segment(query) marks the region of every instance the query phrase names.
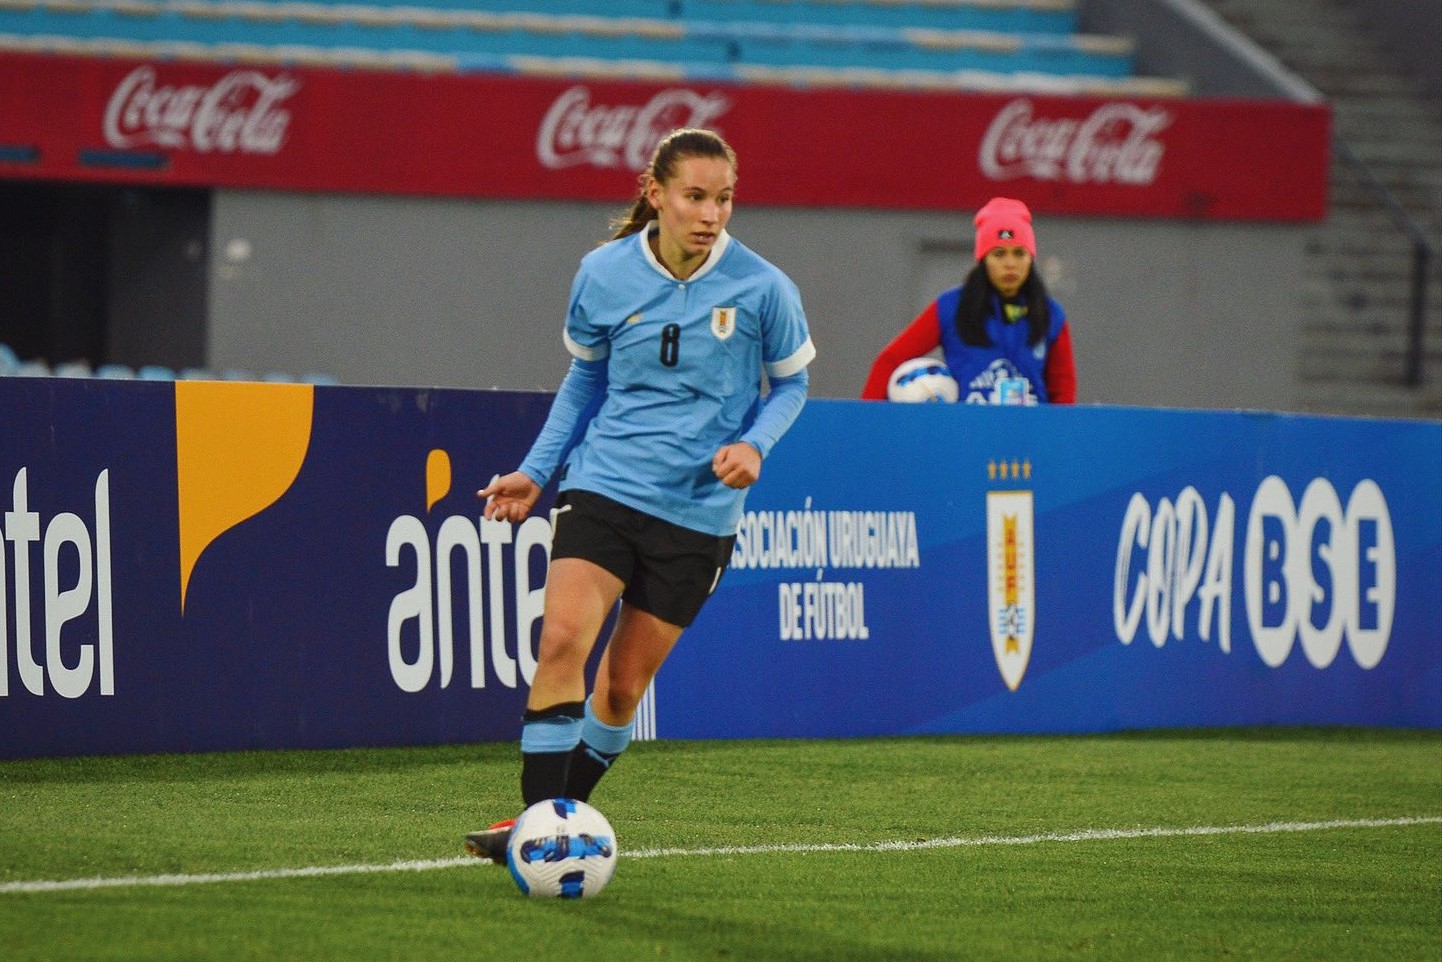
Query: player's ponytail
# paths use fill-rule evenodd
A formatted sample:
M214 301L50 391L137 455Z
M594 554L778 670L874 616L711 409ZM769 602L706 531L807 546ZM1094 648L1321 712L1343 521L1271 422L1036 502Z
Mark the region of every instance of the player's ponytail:
M613 233L611 239L613 240L641 232L651 220L655 219L657 215L655 208L651 205L646 195L646 187L651 176L648 172L640 177L641 184L638 196L630 210L612 221Z
M612 222L613 240L641 232L658 214L646 195L651 181L665 185L675 175L678 161L691 157L711 157L726 160L735 172L737 168L737 155L721 136L712 131L698 128L678 128L667 135L658 143L647 169L639 178L638 196L630 209Z

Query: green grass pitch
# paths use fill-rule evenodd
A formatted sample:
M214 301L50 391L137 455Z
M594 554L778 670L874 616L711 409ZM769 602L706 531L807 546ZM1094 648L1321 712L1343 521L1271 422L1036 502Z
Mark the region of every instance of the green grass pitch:
M867 960L1426 960L1442 960L1442 731L1251 729L1056 737L941 737L822 741L652 742L635 744L591 800L614 822L622 854L615 878L599 897L579 902L537 901L521 897L504 870L462 857L462 834L518 811L516 745L67 759L0 763L0 960L242 959L333 960Z

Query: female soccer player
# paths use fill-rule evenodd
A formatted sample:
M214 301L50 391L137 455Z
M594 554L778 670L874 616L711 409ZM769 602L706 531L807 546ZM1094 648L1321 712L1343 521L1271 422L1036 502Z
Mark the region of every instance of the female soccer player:
M975 215L974 264L961 286L943 292L882 350L872 366L860 397L885 401L890 376L903 361L925 355L941 345L946 365L959 385L962 400L973 403L1075 403L1076 375L1069 325L1063 307L1049 295L1034 266L1037 247L1029 209L1020 201L996 196Z
M727 233L737 178L736 154L723 139L711 131L681 128L665 137L655 150L632 211L618 222L613 239L584 257L573 283L562 341L573 358L543 428L520 467L479 490L488 520L523 521L551 478L559 483L538 657L521 728L521 792L525 805L556 797L584 800L629 742L636 706L682 632L696 616L728 564L747 488L760 476L762 461L799 414L807 397L807 365L816 356L796 286L780 271ZM467 836L466 849L478 857L503 862L512 819ZM586 696L585 666L605 620L620 599L616 625L602 653L590 697ZM770 390L760 395L763 370Z

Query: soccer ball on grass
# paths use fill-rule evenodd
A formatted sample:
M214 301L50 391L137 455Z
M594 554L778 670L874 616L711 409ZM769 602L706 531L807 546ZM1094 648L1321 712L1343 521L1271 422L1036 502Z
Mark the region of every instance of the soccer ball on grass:
M507 847L507 864L517 885L524 894L539 898L589 898L600 893L614 873L618 851L614 830L604 815L588 803L558 797L529 806L517 819Z

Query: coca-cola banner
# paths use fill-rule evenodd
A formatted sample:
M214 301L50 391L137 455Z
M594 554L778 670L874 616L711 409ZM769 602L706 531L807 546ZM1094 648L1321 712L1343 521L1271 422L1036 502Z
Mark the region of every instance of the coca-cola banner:
M741 158L740 196L747 203L904 209L973 209L998 192L1019 197L1050 213L1298 221L1325 216L1330 114L1326 105L1244 100L1111 98L794 88L691 82L665 84L488 75L445 75L0 54L0 177L508 198L615 200L629 195L657 140L675 126L707 126L725 134Z

